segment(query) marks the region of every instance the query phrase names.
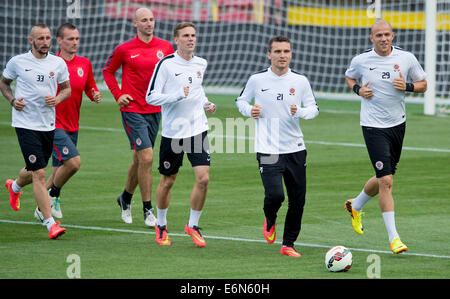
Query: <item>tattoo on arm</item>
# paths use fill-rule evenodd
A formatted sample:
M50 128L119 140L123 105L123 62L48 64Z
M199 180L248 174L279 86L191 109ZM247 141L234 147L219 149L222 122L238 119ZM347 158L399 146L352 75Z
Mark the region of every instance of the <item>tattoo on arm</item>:
M61 90L68 88L70 88L70 81L66 81L64 82L63 82L59 84Z
M66 81L59 84L60 90L60 91L57 97L57 103L59 103L70 97L71 92L70 81Z
M11 79L6 78L2 76L0 81L0 90L4 97L11 103L12 100L14 100L14 96L10 85L12 81Z

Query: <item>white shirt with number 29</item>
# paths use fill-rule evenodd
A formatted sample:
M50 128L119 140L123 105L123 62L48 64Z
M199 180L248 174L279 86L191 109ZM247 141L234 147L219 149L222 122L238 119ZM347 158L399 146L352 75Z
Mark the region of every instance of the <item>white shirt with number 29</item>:
M358 80L362 86L369 82L368 87L373 89L373 96L368 99L362 98L360 116L360 124L363 126L383 128L393 127L406 121L405 104L405 91L401 91L394 88L393 84L393 80L400 77L400 71L405 82L415 82L420 81L426 78L426 74L414 55L397 47L393 47L389 56L380 56L372 48L354 57L345 73L347 77Z

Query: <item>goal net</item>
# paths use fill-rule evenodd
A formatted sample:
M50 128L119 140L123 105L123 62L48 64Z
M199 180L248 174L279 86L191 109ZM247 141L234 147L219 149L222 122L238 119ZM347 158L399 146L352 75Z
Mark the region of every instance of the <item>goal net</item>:
M146 6L153 10L156 20L155 36L172 41L173 26L180 21L193 21L198 28L198 43L196 55L206 58L209 64L204 82L210 92L238 94L251 73L261 70L269 65L267 58L267 41L275 35L287 35L293 43L292 69L305 74L310 80L317 97L337 99L356 99L355 95L350 92L345 84L344 73L352 57L370 47L369 32L371 24L376 20L377 14L392 24L396 33L395 45L414 53L424 68L427 45L425 43L425 0L361 0L319 0L315 1L297 0L110 0L1 0L0 5L1 38L0 43L0 65L3 69L9 58L30 48L27 38L31 26L36 23L45 23L54 31L63 22L72 22L79 28L81 35L81 45L78 53L91 59L96 79L102 81L102 69L109 55L118 43L134 36L136 31L131 21L134 11L139 7ZM450 2L446 0L437 0L436 29L436 73L435 77L436 103L437 109L450 107ZM408 100L414 102L423 102L423 95L412 95ZM52 48L55 53L58 47L54 41Z

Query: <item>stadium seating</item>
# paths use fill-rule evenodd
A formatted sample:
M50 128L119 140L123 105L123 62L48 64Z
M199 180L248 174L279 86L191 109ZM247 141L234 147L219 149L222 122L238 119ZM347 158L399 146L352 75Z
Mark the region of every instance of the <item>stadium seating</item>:
M253 7L254 3L254 0L217 0L216 2L219 7L231 7L248 8Z
M240 10L232 8L231 8L220 14L219 19L219 21L226 22L241 22L245 23L252 22L252 18L246 10Z
M211 21L208 4L208 0L200 0L201 5L200 10L197 15L194 6L196 0L130 0L127 4L125 0L106 0L106 16L110 18L132 18L135 10L143 5L151 8L154 14L156 19L162 20L191 21ZM233 23L250 23L254 22L253 8L254 10L255 0L216 0L217 9L218 13L217 17L214 21ZM274 0L274 4L276 8L281 7L283 0Z

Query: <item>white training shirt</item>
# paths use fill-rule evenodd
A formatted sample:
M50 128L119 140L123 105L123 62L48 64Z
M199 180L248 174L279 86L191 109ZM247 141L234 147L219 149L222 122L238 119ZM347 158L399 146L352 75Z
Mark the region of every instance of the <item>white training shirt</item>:
M203 79L208 62L204 59L196 56L187 61L176 53L167 56L159 62L156 66L148 87L146 98L147 103L156 106L160 105L162 110L162 136L169 138L185 138L194 136L208 130L209 128L203 105L207 102L207 99L202 84ZM188 96L185 98L184 89L187 85L190 87Z
M49 53L45 58L39 59L29 52L12 57L8 62L3 72L3 77L12 80L16 80L15 95L15 99L24 98L23 103L26 105L22 111L18 111L12 107L12 126L15 127L39 131L51 131L55 129L55 107L49 107L45 102L45 96L56 96L58 89L58 84L69 81L69 75L67 66L63 59Z
M406 82L415 82L420 81L426 78L426 74L414 55L397 47L393 47L390 55L386 56L381 56L376 53L374 49L370 49L365 52L354 57L345 73L346 77L359 80L361 87L369 81L369 88L373 89L373 96L368 99L362 98L360 117L360 125L365 126L383 128L393 127L406 121L405 104L405 91L400 91L394 88L392 84L393 80L399 77L399 71Z
M313 119L320 113L312 90L308 79L304 76L289 69L287 73L280 76L272 72L271 67L260 72L251 75L244 89L236 100L236 104L239 110L244 116L251 117L251 110L253 106L249 103L254 99L254 104L261 105L261 111L260 118L255 120L255 142L254 147L256 152L267 154L283 154L297 152L305 149L303 137L299 122L299 118L306 119ZM298 109L295 115L291 116L290 109L291 104L296 104Z

